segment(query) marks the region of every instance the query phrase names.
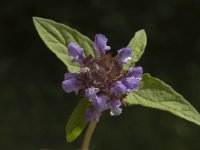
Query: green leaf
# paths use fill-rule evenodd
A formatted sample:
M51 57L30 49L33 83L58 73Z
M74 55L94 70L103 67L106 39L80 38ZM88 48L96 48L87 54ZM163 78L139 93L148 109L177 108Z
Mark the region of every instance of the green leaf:
M131 40L128 45L129 46L132 48L133 60L133 62L137 62L140 58L144 52L147 42L147 38L145 30L140 30L136 32L134 37Z
M67 123L66 130L66 136L67 142L71 142L77 138L81 133L87 124L86 119L86 111L87 109L90 105L89 101L86 99L82 99L78 104L72 113Z
M132 53L133 59L129 61L129 63L128 64L123 66L123 70L128 70L129 67L130 69L130 67L135 65L135 64L140 58L144 52L147 42L147 38L145 30L140 30L136 32L134 36L131 40L128 45L129 46L132 48Z
M37 17L33 17L33 21L37 31L41 38L50 50L67 66L69 72L79 72L80 68L78 62L77 64L73 64L71 61L71 59L67 54L67 50L68 52L67 45L70 43L68 42L73 42L77 43L80 47L84 48L84 51L86 56L90 55L94 56L95 55L93 49L93 42L87 37L78 32L78 31L71 28L63 24L47 19Z
M128 95L125 101L126 101L128 105L142 105L142 106L154 108L166 111L183 118L187 120L197 124L200 125L200 115L194 107L182 96L175 91L168 85L162 81L156 78L152 77L148 74L144 74L142 79L141 84L140 90L134 92Z

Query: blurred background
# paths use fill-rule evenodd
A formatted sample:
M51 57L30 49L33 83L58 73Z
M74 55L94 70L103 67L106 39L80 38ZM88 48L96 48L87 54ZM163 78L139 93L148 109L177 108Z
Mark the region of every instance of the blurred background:
M80 148L83 135L78 138L74 143L66 143L65 138L65 126L70 114L80 98L73 93L67 94L62 90L61 85L66 68L47 48L39 37L32 23L32 16L37 16L50 19L67 24L93 39L96 33L104 33L109 39L109 45L112 46L113 54L122 47L126 46L129 41L137 30L142 29L146 30L148 38L148 44L145 52L141 60L137 65L143 66L145 72L149 72L153 75L163 80L184 96L200 112L200 10L200 0L159 0L145 1L125 0L121 1L111 0L59 0L55 1L45 0L1 0L0 3L0 150L58 149L74 150ZM136 106L125 109L122 115L118 117L110 117L108 113L104 113L97 127L92 140L91 146L91 150L110 150L108 149L120 150L196 150L200 145L200 127L194 124L172 115L166 112L138 106Z

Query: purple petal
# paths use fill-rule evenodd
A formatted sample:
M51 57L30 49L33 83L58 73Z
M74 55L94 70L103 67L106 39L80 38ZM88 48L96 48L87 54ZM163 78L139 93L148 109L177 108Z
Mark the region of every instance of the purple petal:
M129 92L129 93L133 91L135 91L139 89L139 86L140 80L137 79L133 77L129 77L125 78L122 82L126 87L127 88L127 92Z
M110 115L113 116L117 116L121 114L122 112L122 108L120 108L121 104L120 100L112 100L110 106L111 112L110 110Z
M85 97L92 97L97 95L95 94L99 92L99 88L91 87L85 90Z
M66 81L65 79L62 83L62 87L64 91L68 93L73 91L78 92L78 90L83 88L84 87L83 83L76 75L75 73L74 78L72 76L74 75L70 74L65 74Z
M64 76L64 80L66 80L74 78L79 79L80 78L78 73L65 73Z
M111 49L110 46L107 46L107 42L108 40L105 36L105 35L100 34L96 34L95 37L94 44L94 48L100 56L100 54L102 54L107 53L105 52Z
M98 109L100 111L106 110L108 107L107 103L108 99L108 97L103 95L98 96L90 97L90 101L93 103L97 110Z
M98 121L101 114L102 113L97 110L98 109L93 108L89 108L88 110L87 108L86 115L86 120L89 121L96 121L97 122Z
M111 107L117 107L121 106L121 101L119 100L112 100L111 103Z
M119 55L118 59L118 63L119 65L128 64L128 62L131 58L132 59L131 51L132 51L130 47L125 47L125 48L118 50L118 57Z
M115 93L116 95L120 95L126 93L127 88L126 87L124 84L123 85L121 81L119 81L115 82L113 85L112 83L111 89L111 93Z
M77 62L81 64L82 64L83 58L85 57L84 53L83 48L79 47L78 45L73 42L70 42L68 46L68 55L73 58L72 62Z
M128 72L126 76L127 77L134 77L139 80L141 80L143 72L143 68L139 66L137 67L133 67L129 68Z

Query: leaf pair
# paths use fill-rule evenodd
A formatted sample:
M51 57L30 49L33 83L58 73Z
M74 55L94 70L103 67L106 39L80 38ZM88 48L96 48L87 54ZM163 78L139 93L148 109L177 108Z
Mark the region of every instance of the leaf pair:
M190 103L182 96L175 91L168 85L160 80L156 78L152 77L148 74L144 74L141 83L140 89L128 95L125 100L128 105L140 105L153 108L162 110L167 111L173 114L200 125L200 115ZM63 24L58 23L51 20L37 17L33 17L34 24L40 36L49 49L67 66L69 72L79 72L79 64L75 65L71 62L71 58L67 54L67 46L69 42L74 42L81 46L80 47L84 48L84 52L86 56L90 55L94 56L95 52L93 50L93 42L87 37L83 35L77 31ZM66 133L67 141L70 142L77 138L85 127L87 123L85 120L85 112L89 105L88 100L81 100L74 110L67 124ZM127 71L129 67L133 65L139 60L143 53L147 42L146 34L144 30L139 30L132 39L128 45L132 48L133 59L126 65L122 68Z

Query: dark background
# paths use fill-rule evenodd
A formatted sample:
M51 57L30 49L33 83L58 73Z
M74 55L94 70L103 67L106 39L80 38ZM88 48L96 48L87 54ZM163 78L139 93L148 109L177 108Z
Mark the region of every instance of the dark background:
M172 86L187 99L200 112L200 20L200 0L156 0L146 1L142 0L136 1L123 0L119 1L109 0L62 0L58 1L42 0L1 0L0 3L0 150L14 149L17 150L40 149L62 149L73 150L81 147L82 136L73 143L66 143L65 138L65 126L70 114L80 98L73 93L67 94L62 90L61 85L66 68L46 47L37 34L32 22L32 16L37 16L52 19L67 24L93 39L95 33L104 33L109 39L109 43L115 51L125 46L137 30L145 28L148 38L148 45L145 53L138 64L143 66L145 72L149 72ZM129 108L125 109L120 117L111 117L106 113L102 116L94 134L91 145L91 150L134 150L195 150L200 148L200 127L168 113L157 110L136 106Z

